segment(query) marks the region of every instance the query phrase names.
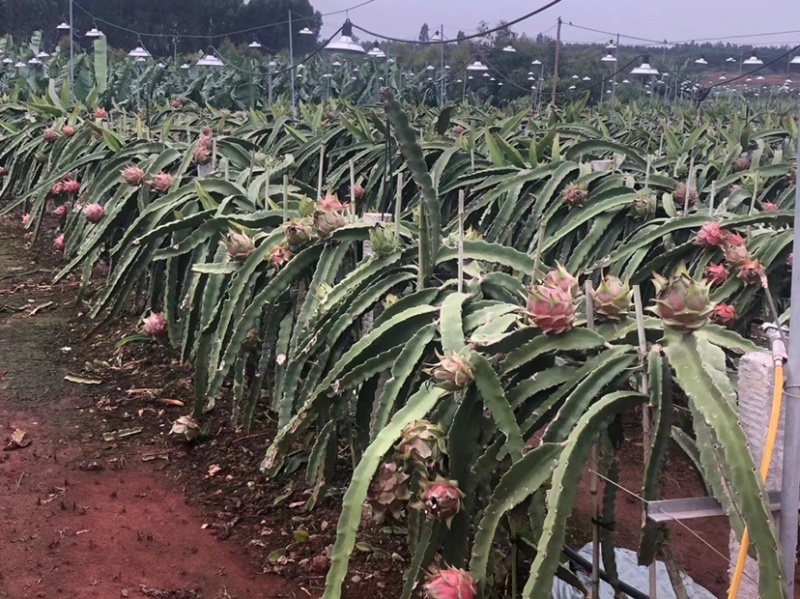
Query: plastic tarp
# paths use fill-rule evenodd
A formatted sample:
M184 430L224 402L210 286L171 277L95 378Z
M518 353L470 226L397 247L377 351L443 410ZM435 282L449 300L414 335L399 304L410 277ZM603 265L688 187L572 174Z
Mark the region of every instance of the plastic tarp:
M636 552L627 549L617 548L615 552L619 577L621 581L647 595L649 594L649 570L647 566L638 566ZM657 560L656 565L657 595L658 599L677 599L673 589L664 563ZM552 599L584 599L585 595L573 587L559 579L555 579L552 594ZM716 599L713 594L693 581L689 576L681 572L688 599ZM601 580L600 599L615 599L612 587ZM592 557L592 544L588 543L578 553L591 563ZM577 575L586 585L587 591L590 587L590 573L578 571ZM601 569L603 568L601 558Z

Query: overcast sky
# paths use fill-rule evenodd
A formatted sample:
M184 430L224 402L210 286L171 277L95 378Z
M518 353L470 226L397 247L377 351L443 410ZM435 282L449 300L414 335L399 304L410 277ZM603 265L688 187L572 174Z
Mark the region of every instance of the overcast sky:
M563 0L559 4L541 14L513 27L514 31L534 36L541 31L555 36L555 22L560 15L565 22L596 29L658 40L695 40L733 36L749 36L730 40L739 43L800 45L800 0ZM470 34L483 19L493 26L500 20L512 20L545 4L547 0L375 0L371 4L352 10L349 15L353 22L378 33L406 39L416 39L423 23L427 21L432 31L444 24L446 37L455 37L460 28ZM608 36L564 25L561 36L564 41L604 41ZM365 0L311 0L314 7L323 14L348 8ZM332 33L344 22L345 14L324 16L323 35ZM752 34L786 32L779 35L757 37ZM370 37L356 32L362 40Z

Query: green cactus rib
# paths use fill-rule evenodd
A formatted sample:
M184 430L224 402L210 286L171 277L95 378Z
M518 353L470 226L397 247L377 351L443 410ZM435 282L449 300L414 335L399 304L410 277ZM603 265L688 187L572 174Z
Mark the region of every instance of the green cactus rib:
M399 437L403 428L412 421L423 418L433 407L444 392L439 389L426 385L410 398L407 404L395 414L391 420L367 448L353 473L350 484L342 500L342 510L337 526L337 533L331 556L331 565L327 575L325 589L322 599L337 599L341 597L342 585L346 575L350 556L355 546L356 536L362 517L362 507L366 498L368 487L384 456L391 448Z
M529 276L533 273L534 263L533 258L513 248L499 244L476 240L465 240L463 244L465 260L475 260L507 267L519 272L525 276ZM437 265L450 261L458 259L458 249L445 246L441 248L436 261Z
M416 140L416 135L399 103L395 100L391 88L381 88L381 97L387 117L394 128L401 152L416 183L421 189L423 199L425 228L421 231L420 243L427 247L427 256L423 256L424 262L420 264L422 281L427 280L432 274L432 267L438 254L441 241L441 210L438 197L428 170L422 150Z
M652 501L658 498L660 475L667 456L671 435L673 416L673 404L672 379L668 363L663 357L659 348L653 347L648 354L648 367L650 391L650 405L653 414L652 435L648 460L645 465L641 497L647 501ZM658 525L645 517L638 555L638 564L649 566L657 556L658 542L661 535ZM641 506L644 511L647 506Z
M405 344L400 354L395 360L390 373L391 377L387 382L376 401L371 420L371 429L370 440L373 441L377 435L385 426L400 393L410 377L414 374L419 363L427 347L433 339L435 334L435 325L431 324L423 327Z
M549 494L543 532L538 545L539 550L530 569L530 573L522 593L523 599L536 599L548 596L551 590L554 573L559 564L560 556L566 533L566 522L575 504L578 484L595 438L605 429L616 414L644 403L648 399L644 395L632 392L615 392L604 396L590 407L580 419L568 439L552 478L552 489Z
M618 377L632 367L638 357L632 353L628 353L608 359L596 370L580 382L565 400L555 417L550 421L541 439L546 442L562 442L568 439L570 432L586 411L593 400L599 394Z
M529 452L512 466L503 476L498 484L493 490L491 498L484 511L476 532L469 568L472 577L481 585L485 585L488 559L497 528L503 516L534 493L549 480L558 462L563 447L557 444L543 444Z
M463 305L469 297L469 294L459 293L452 293L446 297L442 303L440 313L440 330L443 350L447 353L451 352L456 353L461 351L465 346L463 323Z
M291 442L305 429L316 410L316 404L324 399L334 383L347 368L363 362L379 343L383 343L405 329L413 331L431 322L437 310L430 306L420 306L415 308L410 308L376 327L352 346L331 368L324 379L316 388L298 412L286 426L280 429L261 464L262 471L272 471L286 444Z
M758 555L759 577L759 592L762 597L786 598L785 577L782 567L775 529L766 499L766 493L763 483L757 473L749 450L746 436L739 422L734 406L729 398L727 388L719 384L719 376L708 373L716 368L706 358L715 348L708 341L691 334L679 335L667 331L665 352L680 384L694 407L716 437L721 453L730 469L730 478L734 495L732 499L740 511L751 537L751 542Z
M591 330L583 328L577 328L560 335L539 335L529 342L510 352L502 363L502 374L507 374L527 364L546 353L554 351L565 351L588 350L603 346L605 342L602 336Z
M316 484L324 473L325 455L330 438L335 429L336 423L336 419L329 419L318 433L312 449L309 455L306 473L306 479L309 484Z
M474 353L471 358L471 362L475 370L475 383L483 398L486 408L491 412L493 420L506 439L505 449L515 462L521 458L524 444L520 428L506 396L501 382L488 360L480 354Z
M515 410L526 403L529 399L542 392L561 385L572 379L578 369L572 366L554 366L542 371L536 373L534 377L524 379L508 390L507 396L512 407Z
M615 510L617 491L619 479L619 461L613 454L613 448L608 435L603 435L603 458L605 475L608 480L603 486L602 513L602 525L600 529L600 548L604 570L609 579L609 583L615 591L619 593L619 579L615 549Z

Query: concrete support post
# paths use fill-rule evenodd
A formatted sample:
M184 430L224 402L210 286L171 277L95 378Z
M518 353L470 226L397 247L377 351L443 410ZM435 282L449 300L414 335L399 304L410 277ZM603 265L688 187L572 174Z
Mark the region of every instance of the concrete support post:
M752 455L757 469L763 456L766 434L769 424L774 379L773 358L771 353L765 352L746 354L739 362L739 410L741 423L748 438ZM774 451L766 484L767 491L780 491L783 465L784 416L782 412ZM759 599L758 586L758 567L755 560L748 558L737 599ZM730 559L729 576L733 573L740 545L736 536L732 531L730 543Z

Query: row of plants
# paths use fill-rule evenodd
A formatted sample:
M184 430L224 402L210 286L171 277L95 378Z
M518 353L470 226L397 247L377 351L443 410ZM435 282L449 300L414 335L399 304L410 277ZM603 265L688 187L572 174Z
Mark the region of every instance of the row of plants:
M656 499L667 447L674 441L687 453L739 533L746 525L759 558L761 595L780 598L784 593L773 524L736 412L735 357L756 348L748 333L756 322L773 319L768 297L786 319L796 175L797 122L789 112L754 112L743 118L722 105L703 113L679 107L642 110L635 104L596 114L577 104L540 114L473 108L434 110L402 105L384 88L379 109L362 109L345 102L301 106L296 122L278 108L269 113L170 107L146 120L125 111L92 110L50 98L1 106L2 212L20 214L30 242L52 243L65 262L56 279L81 276L80 298L99 327L144 304L142 332L194 363L196 396L192 414L178 421L175 431L193 439L205 412L228 409L232 423L248 431L259 413L274 413L279 427L261 462L264 475L278 478L302 463L311 492L306 507L311 510L329 488L342 447L351 467L324 597L340 597L366 502L377 517L403 521L410 556L403 598L424 587L430 598L498 596L507 588L526 597L548 596L555 575L581 585L559 562L580 479L595 442L600 448L596 467L604 478L616 477L622 417L647 405L653 431L640 489L644 499ZM649 524L643 526L639 558L645 565L655 559L664 532ZM604 570L616 581L613 530L602 529ZM634 317L630 299L635 284L653 315ZM613 521L615 486L608 485L601 520ZM98 262L107 267L99 292L89 285ZM675 404L688 409L691 419L676 417Z

